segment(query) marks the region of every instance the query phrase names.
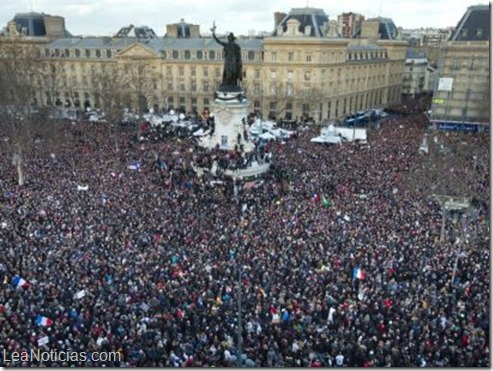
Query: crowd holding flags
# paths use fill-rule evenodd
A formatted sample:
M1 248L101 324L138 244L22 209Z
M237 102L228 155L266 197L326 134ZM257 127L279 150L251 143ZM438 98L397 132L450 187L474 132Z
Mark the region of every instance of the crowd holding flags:
M18 275L15 275L12 281L12 284L13 286L19 288L17 287L27 288L29 287L29 283Z
M50 318L39 315L38 314L35 320L36 325L41 326L48 327L52 326L53 322Z

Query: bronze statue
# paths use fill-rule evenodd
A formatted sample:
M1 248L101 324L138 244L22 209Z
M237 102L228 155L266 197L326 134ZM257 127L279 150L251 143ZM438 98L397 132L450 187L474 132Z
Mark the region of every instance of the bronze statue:
M215 27L215 23L211 29L214 40L223 46L224 56L225 61L224 66L222 83L220 87L220 91L240 91L241 89L239 85L242 80L242 67L241 48L235 41L235 37L233 33L230 33L228 37L228 42L224 42L218 39L215 34L216 25Z

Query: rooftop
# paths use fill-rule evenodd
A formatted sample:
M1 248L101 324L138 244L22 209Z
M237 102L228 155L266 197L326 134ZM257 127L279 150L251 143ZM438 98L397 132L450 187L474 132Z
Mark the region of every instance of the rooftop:
M490 33L490 5L475 5L469 7L459 22L452 34L449 40L452 41L489 41Z
M316 8L304 7L306 8L293 8L279 23L274 31L273 36L277 36L277 27L282 26L284 33L287 29L287 22L291 19L295 19L300 23L298 31L304 34L306 26L311 26L310 37L323 37L325 32L324 31L325 26L330 22L328 17L322 9Z

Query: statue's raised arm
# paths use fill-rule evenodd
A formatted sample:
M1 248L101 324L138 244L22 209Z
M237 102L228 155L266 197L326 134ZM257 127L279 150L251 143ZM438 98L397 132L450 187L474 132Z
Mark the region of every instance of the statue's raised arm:
M213 27L210 29L212 33L212 35L215 41L220 44L224 46L228 45L224 42L218 39L215 33L216 28L215 21L213 24Z
M211 29L214 40L218 43L223 46L224 57L225 63L224 61L223 80L220 88L224 91L236 91L241 90L239 86L239 82L242 81L242 67L241 48L235 41L235 37L233 33L230 33L228 37L228 42L224 42L218 39L215 33L216 28L215 21Z

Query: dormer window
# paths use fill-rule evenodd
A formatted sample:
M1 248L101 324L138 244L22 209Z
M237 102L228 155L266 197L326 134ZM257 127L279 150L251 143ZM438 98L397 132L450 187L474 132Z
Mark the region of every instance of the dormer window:
M483 33L483 29L479 29L481 28L477 29L476 30L476 37L478 38L482 37Z

